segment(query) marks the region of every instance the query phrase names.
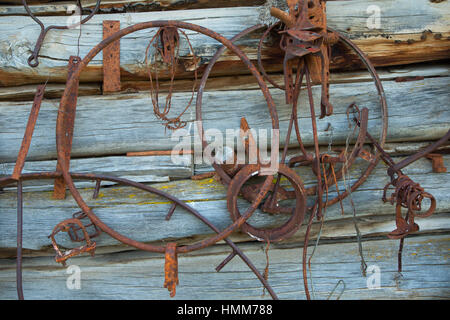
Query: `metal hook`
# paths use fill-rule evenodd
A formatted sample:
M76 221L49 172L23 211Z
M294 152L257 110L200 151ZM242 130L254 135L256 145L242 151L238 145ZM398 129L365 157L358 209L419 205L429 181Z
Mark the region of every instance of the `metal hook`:
M69 26L60 26L52 25L45 27L43 23L32 13L26 1L27 0L22 0L23 5L29 16L40 26L41 30L40 34L36 42L34 50L30 56L27 60L28 65L33 68L39 66L38 56L47 32L52 29L57 29L62 30L69 29L77 27L82 24L83 24L92 18L97 12L100 6L101 0L97 0L96 6L90 14L85 18L81 20L81 21ZM80 11L82 10L80 1L77 2L80 4Z

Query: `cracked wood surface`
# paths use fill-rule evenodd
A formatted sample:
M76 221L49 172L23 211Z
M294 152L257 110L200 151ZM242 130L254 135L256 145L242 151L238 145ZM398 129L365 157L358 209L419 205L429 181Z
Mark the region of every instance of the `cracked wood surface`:
M432 3L426 0L418 0L413 7L408 0L398 0L394 1L380 0L372 3L381 7L381 29L367 29L367 20L370 15L366 12L367 6L366 1L333 1L328 4L328 20L331 27L348 34L367 55L376 66L397 65L445 59L449 56L448 2ZM77 41L79 30L53 30L48 35L42 48L39 68L29 68L26 62L40 30L32 19L22 16L0 16L0 83L5 86L44 82L48 77L51 82L65 82L67 58L77 52ZM93 47L102 40L102 20L120 20L122 28L142 21L170 19L191 22L211 29L229 38L246 28L258 23L258 10L254 7L230 7L232 8L183 10L117 14L100 14L95 16L82 27L80 56L84 56ZM122 80L146 79L146 74L143 57L146 45L150 39L150 30L143 30L121 39L121 66ZM202 58L200 73L220 45L214 40L188 32L197 55ZM213 71L213 75L240 74L248 73L234 55L226 53L217 64ZM357 58L340 45L333 50L332 65L336 68L353 68L361 66ZM102 54L100 53L82 74L81 81L86 82L102 81ZM281 71L278 45L276 41L264 49L263 58L271 72ZM240 46L251 59L255 59L258 40L256 35L239 41ZM66 24L68 17L42 17L44 24ZM176 75L183 78L194 76L180 65ZM183 44L182 56L189 53L187 44ZM161 70L161 78L165 74ZM15 25L14 29L9 27Z
M176 239L180 243L187 243L203 239L211 235L211 230L184 210L177 208L170 222L163 219L172 205L167 199L127 187L114 186L102 188L98 199L92 199L94 182L88 187L84 186L80 191L83 197L96 213L106 224L122 233L142 242L158 242ZM70 195L66 200L53 200L51 190L28 192L24 193L24 248L30 250L47 254L52 251L47 237L56 224L79 210ZM383 187L389 181L384 164L380 164L363 185L352 193L361 232L366 237L384 235L395 228L395 207L381 201ZM212 178L198 181L185 180L153 184L151 185L180 199L197 210L221 230L228 226L231 222L226 203L226 187ZM431 161L422 159L406 168L405 173L436 197L437 203L436 213L432 217L424 219L417 219L421 232L450 232L450 199L447 194L450 187L450 173L432 173ZM343 201L345 215L342 215L339 204L328 207L325 221L322 239L353 239L355 234L352 218L353 214L351 205L348 198ZM9 249L15 247L15 237L16 195L14 190L6 190L0 197L0 231L0 246L6 255L15 253ZM277 226L285 222L288 216L264 214L258 210L250 219L250 223L258 227L270 227ZM103 246L106 250L119 251L128 249L103 233L96 241L99 249ZM307 188L315 183L313 174L306 168L296 169ZM346 179L350 185L366 166L365 161L360 160L352 167L351 176ZM251 240L247 235L237 232L230 239L240 242ZM300 241L304 238L305 224L293 238L285 242ZM62 237L60 244L69 247L73 246L69 239ZM320 223L315 223L312 233L312 238L316 237ZM243 209L248 203L241 198L238 206ZM444 155L444 163L448 166L450 155ZM337 194L334 186L330 191L330 198ZM345 190L345 185L340 181L340 191ZM309 202L313 201L313 197L309 197ZM396 162L402 158L395 158Z
M335 300L344 288L341 299L382 299L386 300L403 299L448 299L450 295L450 267L448 259L448 235L424 235L406 239L403 257L403 272L400 278L396 272L398 241L388 240L366 241L362 242L366 263L380 270L380 289L369 289L367 284L369 279L361 274L357 245L353 243L321 243L316 251L312 260L311 277L313 285L313 298ZM77 257L70 260L69 264L79 266L81 273L81 290L68 290L66 284L68 276L67 269L60 266L51 257L25 258L23 262L24 296L28 299L169 299L169 294L163 286L164 274L164 260L162 255L139 252L126 252L118 254L100 254L93 257ZM270 299L269 295L262 296L262 287L260 283L247 267L236 257L220 272L215 272L214 268L230 253L229 246L219 245L192 254L179 256L179 276L180 282L175 299L246 299ZM280 299L305 299L301 269L301 243L289 246L272 245L269 251L269 282ZM15 264L13 259L0 259L0 299L16 299L15 276ZM239 245L261 272L265 268L266 258L264 253L265 245L257 243ZM338 281L342 281L334 294L329 296Z
M189 145L198 140L194 135L195 108L191 107L184 115L182 119L187 121L188 125L177 133L177 137L166 131L158 119L154 115L148 93L97 96L83 96L78 98L72 153L72 157L115 156L133 152L153 150L170 150L181 142L183 137L188 140ZM448 107L449 95L449 77L440 77L408 82L383 81L389 108L389 124L387 141L391 142L436 140L443 136L449 129L450 111ZM259 90L246 90L244 96L240 90L206 92L203 98L203 121L205 129L215 128L226 134L226 129L239 129L241 116L246 118L251 128L266 130L271 129L271 123L266 102ZM331 102L336 110L333 116L318 120L319 142L327 146L331 139L330 122L333 127L333 143L344 144L349 133L346 110L351 103L356 102L360 108L367 107L369 111L369 132L376 137L380 134L381 116L377 93L373 85L366 83L343 83L330 86ZM15 161L20 145L31 105L31 102L0 102L0 159L3 163ZM41 108L27 160L47 160L56 158L55 125L59 101L43 99ZM271 92L276 104L280 121L280 146L284 143L290 115L291 107L285 104L284 92L273 88ZM307 145L312 145L311 124L309 110L306 103L307 97L304 91L300 97L299 116L303 142ZM191 95L187 93L178 93L173 96L173 104L171 112L175 114L181 110ZM315 102L320 100L320 87L313 87ZM289 142L294 146L294 135Z

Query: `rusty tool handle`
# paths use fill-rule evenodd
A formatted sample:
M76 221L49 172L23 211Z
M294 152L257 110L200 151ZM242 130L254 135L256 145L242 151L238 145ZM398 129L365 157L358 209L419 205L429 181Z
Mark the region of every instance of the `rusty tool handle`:
M391 175L391 173L397 172L403 168L423 157L434 151L434 150L443 145L449 140L450 140L450 128L449 130L446 135L445 135L440 139L434 143L430 145L421 151L401 161L390 168L388 170L388 174Z

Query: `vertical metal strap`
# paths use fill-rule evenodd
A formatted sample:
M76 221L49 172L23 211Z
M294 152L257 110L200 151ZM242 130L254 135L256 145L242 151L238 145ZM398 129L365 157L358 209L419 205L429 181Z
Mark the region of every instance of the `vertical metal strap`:
M66 165L69 169L70 163L70 157L72 148L72 144L77 101L78 93L78 87L79 83L78 78L68 95L67 104L63 106L64 120L64 127L65 131L64 135L64 159L60 160L65 162ZM63 177L55 178L53 198L56 199L65 199L66 184ZM81 61L81 57L71 56L69 60L68 71L68 75L67 79L69 80ZM58 160L57 168L56 171L61 172L61 166Z
M22 180L19 179L17 185L17 240L16 275L16 281L18 297L19 300L24 300L23 290L22 283L22 250L23 228L23 199Z
M31 109L27 125L20 149L12 176L12 179L19 180L21 174L24 166L25 160L29 150L35 126L38 116L44 94L45 88L45 84L43 85L39 85L35 94L33 105Z
M176 251L177 247L177 243L169 243L166 245L165 256L165 278L164 287L168 289L171 297L174 297L176 293L176 287L179 283L178 274L178 266L177 253Z
M113 92L121 91L120 72L120 40L116 40L103 49L103 93ZM120 21L105 20L103 23L103 39L105 39L114 33L120 30Z

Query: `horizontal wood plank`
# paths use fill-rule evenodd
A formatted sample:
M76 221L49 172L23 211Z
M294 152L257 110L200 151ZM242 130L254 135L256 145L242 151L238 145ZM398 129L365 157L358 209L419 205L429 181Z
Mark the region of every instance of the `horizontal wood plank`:
M164 219L171 206L170 200L129 187L112 187L102 188L98 199L92 199L93 184L88 188L80 189L81 194L97 215L109 226L126 235L143 242L158 242L175 238L180 243L190 243L209 237L213 231L179 207L169 222ZM24 196L24 248L48 253L52 251L48 237L55 225L80 210L70 196L64 201L52 199L52 191L44 192L26 192ZM384 186L389 182L385 166L380 164L364 184L352 194L361 233L366 237L385 235L395 228L395 207L381 201ZM227 227L231 222L226 203L227 188L212 178L198 181L182 180L151 185L184 201L197 210L221 230ZM450 173L432 173L431 161L422 159L407 167L404 172L434 196L438 202L436 212L431 218L417 219L421 232L442 232L450 229L450 200L448 196L448 190L450 186ZM352 206L348 198L343 201L344 216L338 203L326 209L326 220L322 234L323 239L350 239L355 237ZM14 190L6 190L0 196L0 231L0 247L8 254L15 245L16 196ZM285 215L272 215L263 213L258 210L248 221L253 225L264 228L282 225L289 217ZM97 240L97 247L108 247L108 250L119 251L128 250L106 234L102 234ZM314 184L313 175L302 169L296 169L307 188ZM364 165L362 160L351 169L351 176L346 179L350 185L359 175ZM231 238L242 243L251 240L247 235L237 232ZM305 233L305 226L303 226L290 241L301 241ZM63 246L69 247L74 246L66 236L58 240ZM315 222L311 235L313 239L318 234L320 222ZM241 198L238 203L241 210L249 204ZM336 195L335 188L330 188L330 199ZM444 163L448 165L450 156L445 154ZM340 182L340 191L345 190L345 184ZM308 197L308 205L312 205L313 197Z
M425 63L394 67L377 68L378 75L382 80L409 81L413 81L420 80L424 78L450 76L450 68L448 64L435 63L431 64ZM249 75L212 77L208 81L206 87L208 91L212 90L216 91L243 90L258 89L259 87L254 77ZM33 99L36 89L36 85L23 85L25 86L5 87L0 87L0 101L29 101ZM357 71L332 72L330 78L330 84L361 82L372 82L373 80L368 71ZM122 88L121 93L126 93L149 92L149 81L121 81ZM44 97L50 99L61 98L65 88L65 84L51 83L47 83ZM78 96L94 95L101 94L101 84L97 83L84 83L79 86ZM188 79L174 80L173 89L176 92L191 92L193 87L192 80ZM170 85L168 81L160 81L160 92L164 93L168 92ZM281 84L283 81L283 74L271 74L271 76L276 82ZM268 87L273 87L269 82Z
M368 29L367 20L370 15L366 12L367 6L366 1L331 1L328 6L329 25L337 30L346 32L377 66L397 65L444 59L448 58L449 51L448 14L448 2L432 3L426 0L419 0L415 6L411 7L408 0L386 1L372 2L381 8L381 29ZM42 48L39 67L34 69L28 66L26 61L38 36L39 29L32 19L26 19L22 16L10 16L0 18L0 41L13 44L0 49L0 83L5 86L11 86L43 82L48 79L52 82L66 82L66 67L69 56L77 53L76 39L79 33L78 29L62 30L55 30L49 33ZM84 56L91 48L102 40L101 20L120 20L122 27L145 21L170 19L191 22L211 29L229 38L246 28L258 23L259 11L254 7L235 7L233 8L186 10L181 11L136 13L97 15L83 26L80 47L80 56ZM150 38L149 30L144 30L121 39L121 64L123 80L145 79L147 75L146 69L143 63L145 50ZM200 72L220 45L214 40L188 32L197 55L202 58ZM248 73L233 54L225 54L214 70L212 75L237 74ZM361 66L357 58L340 45L334 50L333 65L338 68L356 67ZM102 80L102 57L100 53L83 73L80 81L97 82ZM271 66L267 69L272 72L282 70L279 47L275 42L273 46L265 48L263 58ZM256 51L258 40L254 37L249 37L238 42L250 59L256 59ZM44 24L67 25L67 17L43 17ZM193 77L192 72L185 71L181 65L177 73L180 78ZM183 44L181 55L188 60L189 50L187 44ZM8 27L12 24L16 26L13 31Z
M79 97L72 152L73 157L121 155L131 152L155 150L170 150L185 139L188 145L198 141L197 137L192 138L195 133L195 109L193 105L181 118L189 123L173 137L170 130L165 131L163 126L153 113L153 108L148 93ZM383 82L389 108L389 119L388 142L436 140L443 136L450 128L448 102L449 96L448 89L450 77L440 77L400 83L389 81ZM225 134L227 129L239 129L241 117L245 117L251 128L266 130L271 129L271 122L266 102L259 90L246 90L244 95L242 91L214 91L205 93L203 100L203 121L205 129L216 129ZM346 110L351 103L356 102L360 108L365 107L369 108L369 132L376 137L380 134L381 116L378 96L374 87L365 83L345 83L330 86L331 101L335 110L333 116L318 120L318 130L319 142L327 146L331 140L336 144L344 144L349 133ZM17 156L31 106L31 102L0 102L0 161L5 162L13 162ZM29 154L27 160L44 160L57 158L54 134L59 100L43 100ZM284 92L275 89L271 92L277 107L280 124L280 144L283 145L290 116L291 107L285 104ZM306 95L304 91L300 98L299 117L303 140L306 145L312 145L311 123ZM191 97L190 93L178 93L173 96L173 103L171 114L176 115L182 111ZM315 102L320 100L320 87L313 87ZM289 144L295 145L294 134ZM270 140L270 132L265 131L268 135ZM329 130L331 122L333 130Z
M423 236L407 238L403 254L403 266L402 278L396 273L398 241L384 240L362 242L363 250L367 264L380 271L380 289L369 289L367 284L370 279L361 275L357 245L354 243L320 244L313 257L311 266L310 289L314 299L364 299L448 299L450 292L448 253L449 235ZM24 295L26 299L109 299L169 299L168 289L163 288L164 276L164 258L160 255L138 252L126 252L120 254L73 258L68 264L78 266L81 271L81 290L69 290L66 285L68 276L67 269L60 266L51 257L25 258L23 262ZM185 299L189 300L204 299L220 300L227 299L270 299L269 295L262 296L262 285L239 258L235 258L218 274L214 269L230 252L229 246L217 245L200 252L179 256L179 277L180 281L175 299ZM285 248L272 245L268 253L270 262L268 279L277 295L282 299L305 299L301 269L301 245ZM0 299L16 299L15 276L15 264L13 259L0 259ZM265 269L266 261L263 244L241 244L241 248L261 272ZM333 294L333 289L339 281L342 281Z
M144 1L140 0L102 0L98 13L112 13L141 12L167 10L173 10L211 8L260 5L266 0L248 0L244 1L240 0L148 0ZM34 15L38 16L55 15L71 15L74 11L74 3L69 2L62 0L52 1L28 0L29 6ZM0 15L23 15L27 14L22 5L22 0L1 0ZM95 8L97 0L81 0L84 14L89 14L91 9Z
M114 176L129 179L140 182L167 182L172 179L186 178L192 176L192 156L181 156L179 164L172 163L170 156L120 157L99 157L79 159L72 159L70 167L71 171L82 173L91 173ZM26 173L48 171L54 171L56 168L56 160L50 161L27 161L22 172ZM52 187L47 180L36 180L28 182L26 187L32 190L46 190ZM1 165L1 175L11 175L14 168L15 163L5 163ZM76 185L80 187L92 186L92 183L84 182L79 182ZM103 185L113 184L112 183L104 182Z

